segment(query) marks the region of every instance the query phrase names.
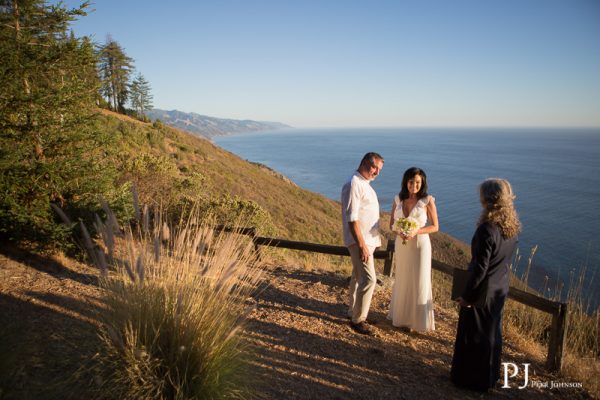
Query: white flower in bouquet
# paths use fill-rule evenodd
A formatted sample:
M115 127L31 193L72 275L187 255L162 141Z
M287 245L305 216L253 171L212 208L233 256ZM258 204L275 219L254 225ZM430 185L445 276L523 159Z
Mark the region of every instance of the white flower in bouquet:
M401 217L396 220L393 226L393 230L398 233L402 234L406 236L410 236L413 232L419 229L419 225L416 219L410 217L406 218ZM406 244L406 240L404 238L402 244Z

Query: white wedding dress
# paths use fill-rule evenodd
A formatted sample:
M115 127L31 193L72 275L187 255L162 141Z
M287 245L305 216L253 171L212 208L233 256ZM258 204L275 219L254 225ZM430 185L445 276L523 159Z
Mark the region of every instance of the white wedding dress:
M395 276L388 319L392 319L392 324L397 327L406 327L421 332L435 330L432 295L431 276L431 242L428 234L421 234L409 240L404 245L400 236L395 237L394 272ZM403 215L402 203L397 194L394 199L395 206L394 221L401 217L416 219L420 227L425 226L427 222L427 212L426 207L432 196L420 199L407 216Z

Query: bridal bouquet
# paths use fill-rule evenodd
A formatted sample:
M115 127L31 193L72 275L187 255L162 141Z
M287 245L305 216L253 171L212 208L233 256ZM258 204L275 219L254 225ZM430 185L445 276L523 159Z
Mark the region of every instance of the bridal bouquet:
M410 217L406 218L401 217L396 220L393 226L394 230L399 233L403 234L407 236L411 234L414 231L419 229L419 225L416 220ZM406 240L403 238L402 244L406 244Z

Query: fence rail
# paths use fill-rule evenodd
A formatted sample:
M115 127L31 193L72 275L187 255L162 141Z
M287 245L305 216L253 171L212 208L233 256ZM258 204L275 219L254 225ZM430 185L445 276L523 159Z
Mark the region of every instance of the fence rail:
M568 308L567 303L556 302L531 293L526 292L513 286L509 286L508 298L552 315L552 320L547 359L547 368L553 371L560 371L562 367L562 362L566 339L568 315ZM342 256L350 256L347 247L343 246L321 244L257 236L255 228L243 228L239 229L224 227L218 229L237 232L246 235L251 236L256 250L259 251L259 246L266 246L304 251ZM384 274L390 277L395 245L394 240L388 240L386 250L375 250L374 258L384 260ZM432 260L432 268L448 275L453 276L454 267L436 260Z

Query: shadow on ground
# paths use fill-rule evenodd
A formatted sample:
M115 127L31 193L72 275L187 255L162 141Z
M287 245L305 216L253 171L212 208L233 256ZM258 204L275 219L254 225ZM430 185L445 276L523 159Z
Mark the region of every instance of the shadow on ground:
M385 299L375 299L370 316L376 320L377 333L375 337L361 336L352 331L345 316L346 278L334 273L318 273L299 270L290 272L276 267L266 279L268 285L258 296L256 309L247 328L248 341L254 346L256 356L252 364L257 383L256 389L261 399L433 399L445 398L456 399L503 398L508 399L591 398L582 391L559 392L528 387L524 389L496 389L485 395L456 388L448 379L454 342L454 331L456 322L440 316L436 332L431 334L401 333L386 320L386 310L377 304L385 304ZM525 356L509 359L515 363L531 362ZM543 366L534 362L532 367L543 371Z
M83 387L73 387L73 378L84 363L92 357L97 346L95 326L79 318L73 317L47 306L0 293L0 359L0 386L3 399L50 399L81 398ZM72 305L79 302L73 299L61 299L61 303ZM77 308L86 308L85 303L77 304Z

